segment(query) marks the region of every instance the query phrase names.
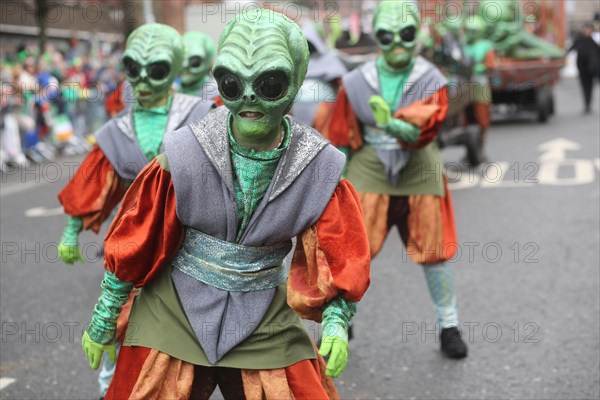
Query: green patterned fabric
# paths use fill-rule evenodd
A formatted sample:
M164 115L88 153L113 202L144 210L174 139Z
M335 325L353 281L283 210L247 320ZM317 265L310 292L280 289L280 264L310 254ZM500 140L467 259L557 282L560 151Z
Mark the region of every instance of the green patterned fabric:
M323 329L323 337L329 337L327 338L337 337L342 339L348 343L348 330L351 320L357 312L357 303L346 300L343 297L339 296L330 301L323 311L323 319L322 323Z
M69 216L62 236L61 243L71 246L78 246L78 236L81 231L83 227L83 223L81 218L77 217Z
M396 110L401 98L406 81L414 65L414 58L411 60L409 65L404 68L397 70L393 69L386 63L384 58L381 55L376 62L382 97L388 103L393 114Z
M237 241L241 238L256 208L264 196L274 175L279 159L289 145L290 134L290 128L287 120L283 118L284 139L281 145L276 149L268 151L258 151L242 146L236 142L231 131L231 119L229 118L228 129L231 156L234 169L234 186L236 197L236 203L238 215L238 226Z
M133 287L133 283L120 281L112 272L106 270L101 286L102 291L93 312L92 319L87 329L89 337L95 342L101 344L107 344L113 342L116 330L117 320L123 306L126 302Z
M135 105L134 112L134 126L136 137L144 153L149 160L153 159L159 154L162 143L164 133L167 124L168 116L172 101L172 97L169 97L167 105L147 108L145 108L138 104Z

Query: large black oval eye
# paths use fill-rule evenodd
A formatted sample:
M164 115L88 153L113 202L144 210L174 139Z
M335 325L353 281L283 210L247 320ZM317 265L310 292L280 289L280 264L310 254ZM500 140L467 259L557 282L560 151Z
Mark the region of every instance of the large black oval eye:
M155 80L162 80L168 77L170 70L170 65L166 62L157 62L149 65L147 69L149 78Z
M400 31L400 36L403 42L411 42L415 40L416 36L416 27L412 26L408 26Z
M188 63L189 67L193 68L197 68L200 67L203 61L202 57L198 56L191 56Z
M394 34L391 32L384 30L381 30L377 31L376 36L377 39L380 44L386 46L392 44L394 39Z
M215 72L215 77L217 81L220 94L226 100L232 101L236 100L241 97L242 93L242 86L239 80L235 75L228 71L219 70Z
M129 57L128 57L123 60L123 62L126 73L128 77L134 79L138 77L140 75L141 69L140 65Z
M259 78L254 85L254 89L257 95L266 100L273 101L281 99L287 92L289 85L287 76L281 72L271 72Z

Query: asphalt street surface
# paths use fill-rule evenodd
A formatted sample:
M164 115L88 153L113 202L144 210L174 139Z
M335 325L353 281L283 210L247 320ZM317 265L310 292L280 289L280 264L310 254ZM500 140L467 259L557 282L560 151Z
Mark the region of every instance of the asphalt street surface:
M545 125L512 115L492 127L487 152L491 162L470 172L456 169L465 150L451 147L442 151L451 178L460 249L453 262L462 332L469 345L469 357L460 361L447 360L440 354L434 315L421 268L410 261L395 231L390 235L381 254L373 261L371 286L359 308L348 368L336 382L342 398L447 399L597 399L599 395L600 342L599 335L600 196L599 187L599 97L596 89L593 115L584 116L577 80L563 80L556 88L556 115ZM98 399L95 371L90 370L81 348L81 335L96 302L103 273L102 262L96 254L103 237L84 232L80 240L89 262L69 267L56 259L56 245L66 221L56 198L80 157L3 175L0 188L2 261L0 269L0 315L2 327L0 361L0 399Z

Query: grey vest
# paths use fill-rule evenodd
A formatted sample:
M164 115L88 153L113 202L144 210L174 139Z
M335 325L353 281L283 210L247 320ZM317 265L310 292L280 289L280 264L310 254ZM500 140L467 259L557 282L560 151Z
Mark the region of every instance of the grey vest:
M338 183L345 163L345 157L313 129L290 118L291 136L288 150L281 156L272 181L260 204L254 213L239 243L245 246L262 246L289 241L317 222L329 202ZM227 129L228 108L220 107L208 113L206 117L165 136L165 150L177 199L177 215L182 224L222 240L235 243L238 223ZM246 292L228 292L205 284L174 268L172 278L187 317L209 361L214 364L230 350L249 336L260 323L272 300L275 289Z
M381 96L381 92L377 68L375 59L350 72L342 78L343 84L352 107L363 128L377 128L369 103L370 97L376 95ZM412 70L408 77L399 102L395 109L396 110L406 107L412 103L426 99L444 87L448 82L444 75L432 64L420 56L417 56ZM397 183L400 172L409 160L411 155L410 150L400 148L400 149L387 150L377 149L377 154L384 167L389 180L393 184Z
M318 33L310 22L303 22L302 28L307 40L314 46L317 51L310 56L308 68L304 83L300 89L291 112L294 117L299 120L308 125L312 125L319 105L324 102L329 102L334 103L337 98L337 93L331 85L330 82L340 78L348 71L342 61L329 50Z
M137 140L134 128L133 107L130 107L102 126L96 134L96 140L100 148L120 177L129 181L133 181L141 170L149 163ZM182 94L175 94L169 113L165 133L182 127L186 122L202 118L213 106L212 100L205 102L198 98Z

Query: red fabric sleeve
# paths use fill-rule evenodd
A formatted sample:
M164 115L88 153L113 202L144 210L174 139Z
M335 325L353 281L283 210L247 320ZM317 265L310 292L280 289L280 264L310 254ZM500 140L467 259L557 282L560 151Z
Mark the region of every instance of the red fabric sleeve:
M217 96L212 99L212 100L215 104L215 108L218 107L223 106L224 104L220 96Z
M84 160L71 180L59 194L58 198L64 209L66 214L83 219L83 230L91 230L98 234L103 222L109 217L111 212L119 203L125 194L127 189L114 169L99 147L95 146Z
M350 181L344 180L339 183L327 207L316 224L303 233L298 239L288 281L288 304L302 317L320 321L322 308L331 300L339 295L350 301L357 302L362 298L370 283L370 250L360 202Z
M105 269L112 272L122 281L133 282L136 287L140 287L151 280L160 270L178 251L183 241L184 235L184 230L176 214L176 199L170 173L161 167L155 159L143 169L134 182L127 193L118 214L110 228L105 241Z
M339 92L338 96L332 111L332 116L329 122L328 129L325 129L324 135L330 140L331 144L337 147L349 147L354 151L358 150L362 145L362 139L358 120L353 110L344 88L342 87Z
M423 100L412 103L408 106L396 111L394 117L407 121L421 128L421 131L418 142L411 144L399 140L403 147L412 150L417 150L424 147L436 139L446 115L448 107L448 101L447 88L443 87L437 92Z
M122 111L125 107L122 96L123 96L123 90L124 82L121 82L114 91L109 94L105 102L105 110L107 115L112 117Z
M488 71L492 71L496 69L496 55L494 51L495 50L490 50L486 55L483 62L484 66L486 67Z

